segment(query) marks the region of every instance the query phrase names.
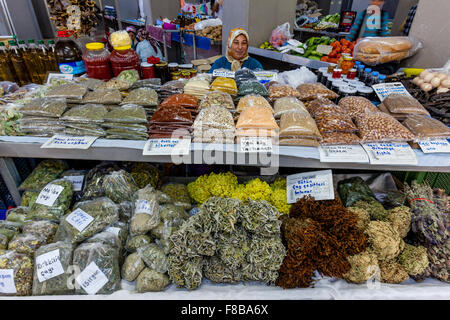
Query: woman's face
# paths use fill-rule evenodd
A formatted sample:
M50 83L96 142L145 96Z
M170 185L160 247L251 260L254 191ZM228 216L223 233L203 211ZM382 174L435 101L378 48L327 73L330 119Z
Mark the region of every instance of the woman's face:
M243 58L247 55L248 49L248 45L247 38L243 35L238 35L240 36L236 37L232 43L231 48L231 54L234 59L239 60Z
M128 33L132 41L134 41L136 39L136 35L132 32L131 31L129 32Z

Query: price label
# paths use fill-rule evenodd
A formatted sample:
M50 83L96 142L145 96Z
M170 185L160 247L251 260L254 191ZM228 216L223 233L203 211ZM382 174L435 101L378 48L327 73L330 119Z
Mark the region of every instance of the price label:
M92 262L77 276L76 280L83 290L89 294L94 295L107 283L108 283L108 279L95 263L96 262Z
M313 196L317 200L328 200L335 199L332 175L332 170L322 170L324 171L319 171L303 173L287 176L287 203L293 203L307 195Z
M244 137L240 139L240 152L247 153L255 153L264 152L271 153L273 150L272 138L253 137Z
M63 178L67 180L72 183L75 192L76 191L81 191L82 189L84 179L84 175L79 175L81 176L64 176Z
M71 81L73 78L73 74L54 73L49 73L48 76L46 84L48 85L53 83L54 81L55 80L62 80Z
M153 212L152 203L146 200L137 200L135 203L135 213L138 214L142 213L151 215Z
M406 95L404 96L412 97L407 90L403 85L401 82L394 82L392 83L384 83L373 85L372 87L377 95L381 102L389 95L394 93L397 94Z
M426 140L418 141L418 143L420 147L424 153L450 153L450 144L447 139L437 139L435 140Z
M70 224L80 232L82 232L94 219L93 217L81 209L79 207L66 217L66 221Z
M221 77L234 78L235 74L234 72L228 70L222 69L216 69L215 71L214 69L212 76L215 77Z
M116 227L108 227L104 230L107 232L109 232L115 234L117 236L119 236L119 234L121 230L120 228Z
M277 81L278 79L278 72L270 71L254 71L255 76L256 76L258 81L264 83L272 81Z
M45 148L68 149L82 149L84 150L89 148L94 142L99 137L91 136L80 136L80 137L60 135L54 135L41 146L41 148Z
M332 52L333 48L332 46L326 45L318 45L316 51L320 53L325 55L329 55Z
M411 147L406 143L367 143L362 145L366 151L369 157L370 164L387 165L417 165L418 163L417 159Z
M64 189L64 187L62 186L57 185L53 184L47 184L41 191L36 200L36 203L51 207Z
M168 138L170 139L149 139L146 143L143 150L143 155L186 155L190 153L190 149L191 141L190 139L174 139Z
M0 293L9 294L13 294L17 293L17 292L14 281L14 270L12 269L0 269Z
M60 261L60 253L58 249L52 251L36 257L37 274L39 282L43 282L59 275L64 274L64 270Z
M363 148L359 145L337 145L333 146L319 146L320 162L333 162L340 163L344 162L357 163L369 163L369 158L367 154Z

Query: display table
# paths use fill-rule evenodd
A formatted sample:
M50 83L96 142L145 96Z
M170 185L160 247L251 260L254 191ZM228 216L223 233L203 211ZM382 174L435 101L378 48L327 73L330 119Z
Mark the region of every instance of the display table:
M281 53L277 51L262 49L255 47L249 47L248 52L253 55L267 58L283 62L291 63L291 64L309 67L309 68L318 69L322 67L328 67L328 63L322 61L310 59L299 56Z

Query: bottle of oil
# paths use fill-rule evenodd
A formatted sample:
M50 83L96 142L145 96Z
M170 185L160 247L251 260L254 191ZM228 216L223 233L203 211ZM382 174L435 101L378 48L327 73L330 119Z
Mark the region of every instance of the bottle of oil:
M48 40L48 54L50 65L48 71L59 72L57 61L56 49L54 40Z
M17 45L17 43L13 40L9 40L8 43L10 47L8 54L14 68L16 76L17 76L18 84L21 86L31 82L31 80L26 66L25 61L21 52Z
M14 69L11 63L8 52L4 43L0 41L0 80L3 81L8 81L15 82L17 81Z
M27 39L28 45L28 47L23 47L21 48L23 57L31 79L33 83L39 84L42 83L42 82L39 75L40 69L40 67L37 60L37 47L33 39L29 39L28 41Z
M45 45L43 40L38 40L38 51L37 56L40 67L41 66L40 70L39 75L41 79L42 83L44 83L46 76L47 71L50 71L50 64L48 52L48 48Z
M19 40L18 42L18 46L21 51L22 49L22 52L27 50L27 45L26 45L24 40Z
M84 63L82 59L82 52L78 45L70 37L75 33L71 30L61 30L57 32L58 41L56 43L56 49L58 66L61 73L69 74L73 74L75 76L79 76L85 73L86 69Z

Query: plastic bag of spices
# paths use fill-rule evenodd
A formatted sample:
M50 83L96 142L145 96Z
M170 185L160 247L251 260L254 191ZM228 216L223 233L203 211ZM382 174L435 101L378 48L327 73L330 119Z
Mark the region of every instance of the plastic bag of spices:
M319 98L327 98L333 100L339 97L338 96L338 95L320 83L315 83L313 84L301 84L296 88L298 92L298 98L303 101L304 100L313 100Z
M47 98L65 98L69 101L81 101L86 93L87 92L87 88L85 86L73 83L67 83L69 84L65 84L58 86L54 87L47 92L46 95Z
M388 109L391 113L397 113L418 114L422 114L429 115L428 111L421 105L419 101L412 97L407 96L400 94L389 94L383 101L383 103Z
M104 117L108 112L106 108L102 105L98 104L85 104L87 105L82 105L74 107L64 113L60 119L66 121L72 122L87 123L100 123L104 122Z
M251 94L262 95L260 96L268 97L270 92L266 89L264 85L257 81L245 81L240 84L238 94L239 96L243 96Z
M228 93L220 91L212 91L204 96L200 103L199 107L200 109L212 106L212 105L216 105L224 107L228 109L233 110L235 109L234 103L232 97Z
M118 170L120 171L115 171L105 176L103 180L103 187L105 191L106 196L116 203L120 203L124 201L131 201L133 195L138 189L138 188L132 176L127 172L123 170Z
M446 125L439 121L435 119L430 118L425 115L409 115L405 121L403 121L403 125L411 131L415 135L417 139L442 138L450 138L450 129Z
M274 104L275 118L279 118L285 113L292 111L294 111L302 113L306 115L309 115L309 113L305 106L301 101L294 97L284 97L276 100Z
M158 105L158 96L156 91L152 89L148 88L139 88L131 91L127 97L123 100L121 104L123 105L130 104L136 104L142 106L154 106Z
M53 242L54 237L57 231L58 225L57 223L52 221L46 220L43 220L39 221L30 221L25 224L23 228L23 234L31 234L41 236L45 238L47 244Z
M3 286L0 286L0 296L28 296L32 294L33 276L33 262L32 258L25 254L22 254L15 251L6 251L4 254L0 255L0 273L2 276L2 280Z
M236 127L238 129L250 128L271 129L275 130L279 129L279 128L273 116L273 114L268 108L259 106L249 106L243 110L239 117Z
M97 89L97 90L90 92L87 93L84 97L82 103L85 104L89 103L98 104L120 104L122 100L122 95L119 90L115 89Z
M268 102L264 97L257 95L247 95L240 99L236 111L241 112L246 108L249 107L253 107L257 106L264 107L271 111L273 113L275 112L274 111Z
M19 253L27 254L28 255L33 256L36 250L41 246L46 244L46 239L42 236L31 234L17 234L9 241L8 246L8 250L14 250Z
M28 116L37 116L44 117L57 118L61 116L67 108L66 99L64 98L56 98L52 99L48 98L39 98L33 100L29 103L23 106L20 110L21 113Z
M287 112L281 116L280 125L280 137L296 137L296 139L313 139L318 141L322 138L320 133L314 120L309 114L300 113L293 111Z
M132 236L145 234L154 228L158 225L160 221L159 210L159 205L157 201L157 195L155 191L151 185L148 185L144 188L139 190L134 194L133 209L133 215L130 222L130 233Z
M188 108L197 108L198 104L198 100L195 96L188 94L175 94L170 97L167 98L161 102L160 107L167 106L176 106Z
M109 111L104 117L105 121L110 122L133 123L147 123L147 119L146 115L145 110L142 106L134 104L127 104L120 106L122 107Z

